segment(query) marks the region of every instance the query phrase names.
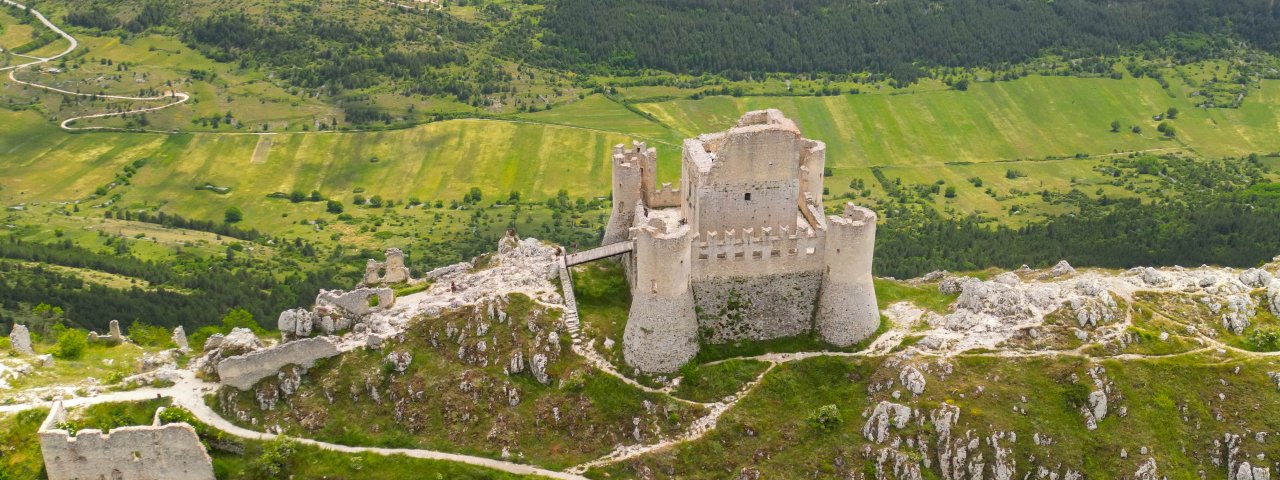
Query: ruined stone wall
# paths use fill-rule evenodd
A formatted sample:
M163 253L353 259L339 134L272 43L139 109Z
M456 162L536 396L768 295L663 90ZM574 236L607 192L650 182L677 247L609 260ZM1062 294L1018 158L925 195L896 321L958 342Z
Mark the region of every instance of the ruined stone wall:
M223 359L216 367L221 384L232 386L240 390L247 390L260 380L269 376L274 376L284 367L292 364L310 368L317 360L338 355L340 351L328 337L313 337L277 345L273 347Z
M714 277L692 282L701 339L709 343L726 343L741 340L761 340L806 335L813 331L813 314L823 276L820 270L805 271L736 277Z
M815 325L820 336L826 341L838 346L847 346L867 338L878 329L880 320L871 271L876 229L876 215L873 211L847 203L843 215L829 217L825 258L827 270L818 304L818 310L815 317Z
M410 281L409 269L405 266L403 252L397 248L388 248L385 252L385 261L381 262L371 259L367 261L363 284L370 285L402 283Z
M801 153L800 177L801 197L806 196L820 202L823 195L825 160L825 144L820 141L803 139L803 149Z
M160 425L157 419L152 426L134 426L117 428L108 433L93 429L80 430L74 438L65 430L58 429L57 425L65 421L66 413L61 401L56 401L38 432L47 475L50 480L91 479L146 480L213 480L214 476L211 460L192 427L184 423Z

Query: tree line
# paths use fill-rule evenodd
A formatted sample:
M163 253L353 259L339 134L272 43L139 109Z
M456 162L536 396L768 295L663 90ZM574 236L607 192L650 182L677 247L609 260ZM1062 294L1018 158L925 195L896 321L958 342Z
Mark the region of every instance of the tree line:
M1270 51L1280 51L1280 6L1268 0L1135 0L1120 2L1081 0L1030 2L1022 0L898 0L890 2L853 2L842 0L550 0L537 29L525 25L523 37L506 40L532 60L569 69L628 71L649 68L685 73L768 72L820 73L881 72L908 83L923 74L922 68L941 66L987 66L1023 62L1049 51L1079 56L1121 53L1126 47L1162 42L1169 35L1207 33L1230 36Z

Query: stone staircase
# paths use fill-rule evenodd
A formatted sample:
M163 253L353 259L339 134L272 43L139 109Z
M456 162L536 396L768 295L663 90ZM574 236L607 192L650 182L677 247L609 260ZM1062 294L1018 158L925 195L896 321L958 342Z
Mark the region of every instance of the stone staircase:
M571 336L572 341L575 345L581 343L580 334L580 322L576 299L574 295L572 279L565 257L561 257L558 261L559 275L562 286L562 292L565 308L564 322Z

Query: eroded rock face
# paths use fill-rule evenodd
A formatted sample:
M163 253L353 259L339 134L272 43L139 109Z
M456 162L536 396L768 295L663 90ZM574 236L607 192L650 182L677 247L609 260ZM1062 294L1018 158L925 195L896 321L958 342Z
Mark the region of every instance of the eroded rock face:
M247 390L260 380L269 376L276 375L282 368L292 365L310 368L317 360L334 356L340 353L336 345L327 337L316 337L281 344L271 348L255 350L240 355L223 357L217 364L216 369L221 383L242 390ZM223 340L224 348L228 340Z
M1273 315L1280 316L1280 280L1274 279L1268 284L1266 294L1270 311Z
M1142 463L1134 473L1133 480L1160 480L1158 473L1158 468L1154 458L1149 458Z
M539 383L545 385L549 384L550 380L546 370L548 358L545 354L539 353L533 356L530 365L531 372Z
M1250 268L1241 272L1237 277L1240 282L1252 288L1260 288L1268 286L1274 278L1273 275L1265 270L1254 268Z
M283 337L286 341L310 336L317 319L313 313L305 309L299 308L283 311L278 318L278 328Z
M1257 305L1252 296L1247 293L1242 293L1227 296L1227 310L1222 316L1222 326L1235 334L1242 334L1244 330L1251 325L1251 319L1256 313Z
M916 395L923 394L926 384L926 380L923 374L913 366L907 366L901 370L899 377L902 384L907 390Z
M910 420L912 415L912 409L908 406L885 401L881 401L873 410L862 430L863 436L874 443L882 443L888 439L890 427L898 429L904 428Z
M11 348L19 354L26 355L34 355L35 353L33 349L30 334L28 328L24 325L15 323L9 336Z
M204 351L201 356L194 361L193 365L196 371L208 377L217 376L219 365L224 359L262 349L263 345L257 338L252 331L246 328L236 328L226 335L216 334L209 337L206 341Z

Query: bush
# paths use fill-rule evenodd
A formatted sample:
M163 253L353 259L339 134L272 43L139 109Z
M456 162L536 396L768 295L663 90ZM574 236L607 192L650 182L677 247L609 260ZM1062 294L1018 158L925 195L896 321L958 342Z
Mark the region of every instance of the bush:
M128 337L135 343L143 346L166 347L171 343L171 335L169 331L162 327L149 325L135 320L129 327L127 331Z
M228 207L224 213L224 219L225 223L235 223L239 222L243 220L243 212L237 207L231 206L233 207Z
M1247 340L1252 349L1256 351L1269 352L1280 351L1280 329L1273 327L1259 327L1249 333Z
M88 345L87 334L86 332L74 329L66 329L58 335L58 339L54 347L52 352L54 356L60 359L74 360L82 357Z
M827 432L835 430L843 421L839 410L837 406L833 404L829 404L820 407L814 411L809 415L808 420L814 427L822 431Z
M252 331L257 335L261 335L267 332L254 320L253 314L242 308L236 308L229 311L222 319L222 333L229 333L235 328L246 328Z
M334 200L328 200L326 207L326 212L333 214L341 214L343 211L343 207L342 203Z

